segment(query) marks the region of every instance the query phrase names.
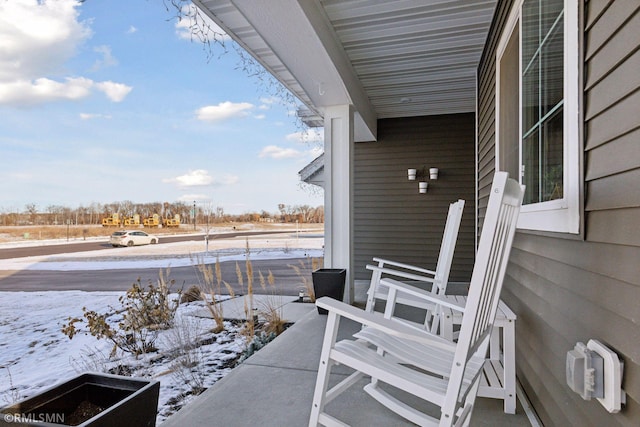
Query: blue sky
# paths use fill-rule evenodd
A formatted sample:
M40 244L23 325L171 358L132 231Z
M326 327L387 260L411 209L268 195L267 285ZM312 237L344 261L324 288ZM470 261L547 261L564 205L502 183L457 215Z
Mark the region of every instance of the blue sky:
M289 107L285 106L256 80L237 68L241 61L233 48L215 48L211 59L200 42L191 41L186 28L173 18L175 10L167 10L162 0L88 0L82 4L72 0L9 0L0 2L0 177L1 186L0 209L6 211L24 210L25 205L33 203L42 211L52 204L73 207L129 200L136 202L199 202L221 207L229 214L259 211L277 212L277 204L318 206L323 203L321 193L300 189L297 172L320 153L321 145L314 136L303 138Z

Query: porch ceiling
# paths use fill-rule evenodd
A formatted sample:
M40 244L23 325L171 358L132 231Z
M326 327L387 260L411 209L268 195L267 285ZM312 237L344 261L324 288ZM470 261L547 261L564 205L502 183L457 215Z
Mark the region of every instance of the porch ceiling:
M194 0L196 4L246 49L313 111L322 115L325 107L345 103L353 104L357 113L356 140L373 140L376 135L376 119L465 112L475 111L475 74L497 0Z

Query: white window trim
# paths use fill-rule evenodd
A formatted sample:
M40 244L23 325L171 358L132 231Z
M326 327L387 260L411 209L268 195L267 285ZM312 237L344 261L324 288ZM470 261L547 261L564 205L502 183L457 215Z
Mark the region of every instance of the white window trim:
M563 131L563 199L526 205L522 206L517 228L522 229L578 234L580 230L580 134L579 127L580 120L579 107L579 3L574 0L565 0L564 5L564 84ZM508 42L520 19L523 0L517 0L513 6L497 48L496 59L496 114L495 119L496 129L495 170L500 170L499 130L500 106L500 61ZM522 31L520 31L519 51L522 52ZM523 134L520 113L519 135ZM520 150L520 164L522 164L522 150ZM518 87L522 87L521 80Z

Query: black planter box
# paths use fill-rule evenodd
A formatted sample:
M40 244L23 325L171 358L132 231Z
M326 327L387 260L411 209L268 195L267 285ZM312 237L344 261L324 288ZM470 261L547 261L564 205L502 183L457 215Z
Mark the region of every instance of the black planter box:
M342 302L345 288L346 269L337 269L323 268L312 271L312 276L315 298L318 299L324 296L327 296ZM328 314L327 310L317 307L319 314Z
M85 373L66 382L48 389L34 396L0 409L0 426L36 426L40 427L69 426L155 426L159 393L159 382L122 376L96 373Z

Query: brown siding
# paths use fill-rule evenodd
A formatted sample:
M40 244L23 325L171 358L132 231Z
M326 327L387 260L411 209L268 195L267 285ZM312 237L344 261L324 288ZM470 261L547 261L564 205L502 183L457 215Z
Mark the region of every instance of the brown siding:
M640 3L636 1L603 1L584 2L584 104L581 109L584 115L585 203L585 240L569 239L564 236L517 233L502 297L517 314L517 371L520 382L545 426L640 426L640 250L640 81ZM620 414L610 414L596 401L584 401L569 389L565 381L565 355L578 341L587 342L592 337L604 342L617 352L625 362L623 386L627 393L627 405ZM496 47L512 1L501 1L498 6L478 72L478 151L479 207L486 205L486 188L494 172L495 128L495 65Z
M469 281L474 259L474 128L475 118L473 114L450 115L378 120L378 142L355 144L355 206L354 210L355 252L355 279L368 279L371 273L364 267L374 256L383 257L429 268L435 268L449 205L459 199L465 199L465 207L450 278L453 281ZM439 180L430 180L427 194L418 194L418 181L407 181L407 168L439 167Z

